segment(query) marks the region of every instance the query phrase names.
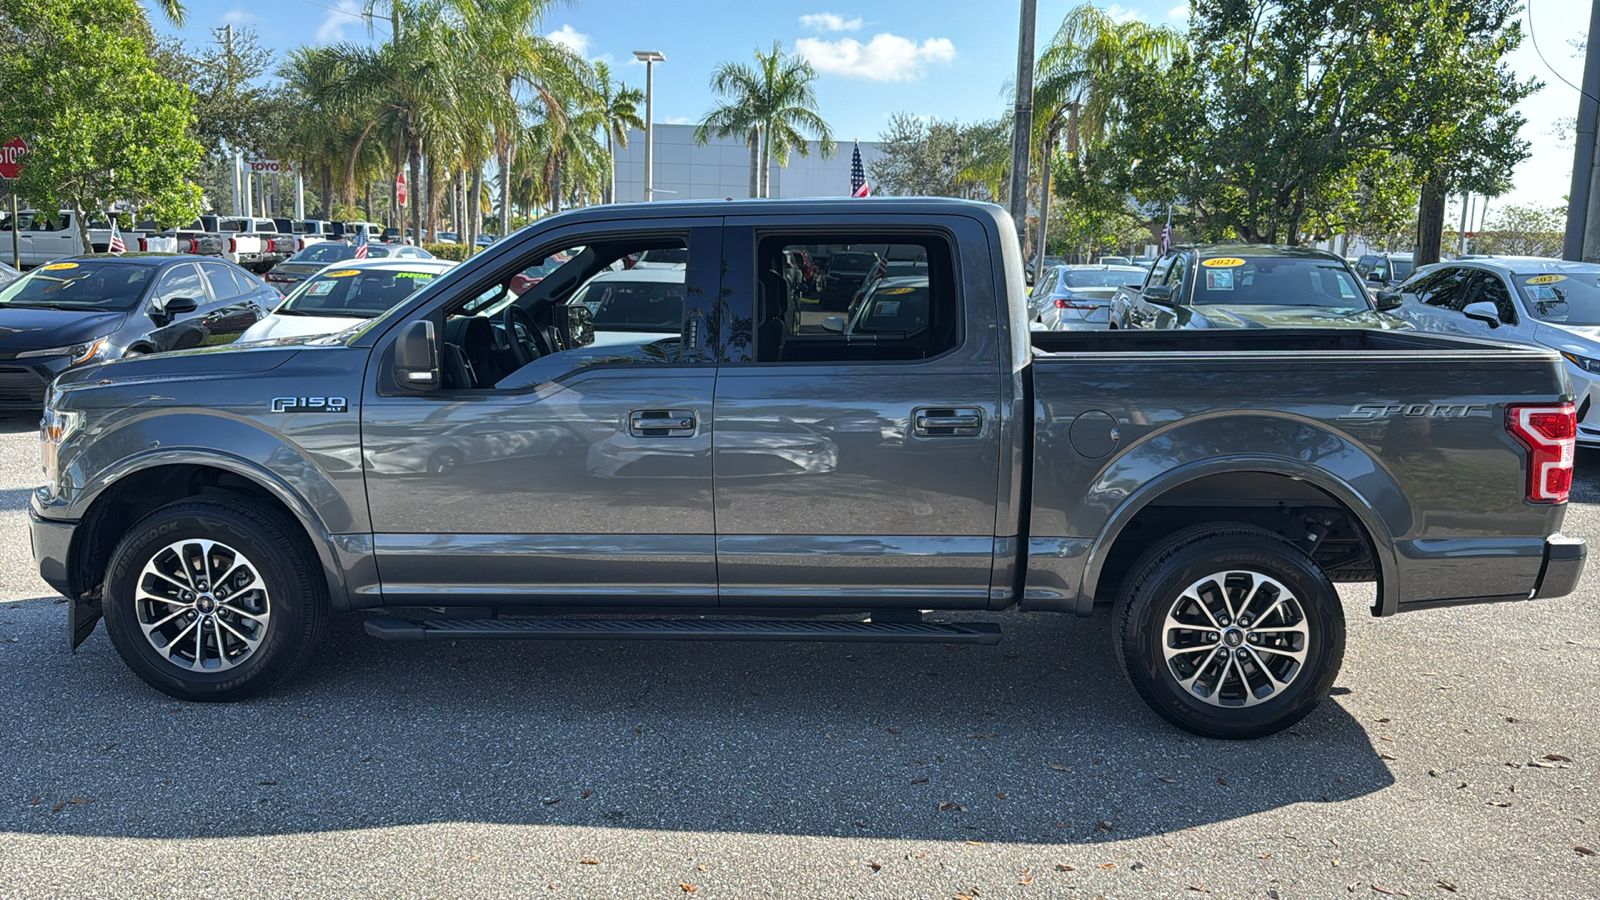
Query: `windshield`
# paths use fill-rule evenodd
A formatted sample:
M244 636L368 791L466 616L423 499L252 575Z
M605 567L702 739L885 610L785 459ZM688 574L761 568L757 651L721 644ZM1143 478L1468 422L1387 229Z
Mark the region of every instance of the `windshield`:
M904 283L891 283L876 290L863 303L849 329L851 334L907 334L927 325L929 310L928 283L926 279L906 279Z
M871 253L855 252L838 253L832 257L829 264L830 271L864 272L873 266L877 260L876 255Z
M16 308L84 309L126 311L136 307L150 284L155 268L144 265L132 265L115 261L98 262L60 262L47 265L0 289L0 305Z
M1512 280L1522 294L1532 315L1542 321L1571 325L1600 325L1600 266L1591 271L1573 271L1562 274L1550 273L1526 273L1513 275Z
M1299 258L1248 257L1244 258L1215 258L1202 261L1194 278L1196 283L1193 304L1198 305L1276 305L1327 308L1371 308L1366 292L1343 263L1325 259Z
M1143 272L1107 270L1064 270L1061 276L1061 286L1068 288L1081 288L1102 287L1113 288L1137 283L1143 280Z
M569 304L586 306L593 314L593 325L596 330L677 333L681 330L685 292L680 271L676 281L594 279L576 293Z
M1392 259L1393 272L1392 279L1402 281L1409 278L1413 272L1414 268L1411 260Z
M688 260L687 255L687 248L668 248L666 249L653 249L644 251L639 257L637 264L649 263L654 264L686 264Z
M382 269L335 268L315 275L296 288L274 312L280 315L295 315L370 318L384 313L436 278L437 272L420 269L386 268Z

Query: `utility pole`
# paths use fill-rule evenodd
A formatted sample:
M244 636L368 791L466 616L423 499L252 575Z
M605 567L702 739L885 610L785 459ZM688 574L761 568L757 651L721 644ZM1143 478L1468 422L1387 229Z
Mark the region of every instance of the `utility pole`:
M1466 230L1470 219L1470 212L1472 205L1472 193L1464 192L1462 196L1462 207L1461 222L1458 232L1458 256L1465 255L1467 246Z
M1597 152L1597 122L1600 118L1600 52L1595 48L1600 41L1600 0L1593 0L1581 93L1576 122L1576 143L1566 231L1563 246L1563 258L1570 261L1600 261L1600 169L1600 156Z
M1016 90L1009 207L1020 242L1026 250L1026 228L1028 197L1028 179L1031 145L1035 42L1037 0L1022 0Z
M643 193L643 202L653 202L653 156L654 146L653 123L653 64L665 61L665 57L661 52L652 50L635 50L633 55L639 60L645 63L647 68L645 97L646 103L645 128L645 151Z

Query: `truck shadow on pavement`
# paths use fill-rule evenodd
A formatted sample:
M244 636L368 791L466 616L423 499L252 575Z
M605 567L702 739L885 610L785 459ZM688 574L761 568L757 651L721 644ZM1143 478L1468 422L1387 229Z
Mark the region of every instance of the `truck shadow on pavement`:
M66 653L60 607L43 598L4 609L16 643L0 645L0 663L12 674L9 733L0 738L7 765L0 772L0 832L176 838L287 834L461 821L513 824L996 842L1089 843L1172 831L1302 803L1340 802L1383 789L1394 781L1362 727L1332 697L1291 732L1252 742L1213 742L1176 731L1145 709L1116 667L1104 614L1085 620L1044 615L1000 617L1008 635L997 649L924 646L636 643L382 644L365 636L358 616L341 617L317 660L274 694L239 705L184 704L155 693L124 669L101 629L73 657Z

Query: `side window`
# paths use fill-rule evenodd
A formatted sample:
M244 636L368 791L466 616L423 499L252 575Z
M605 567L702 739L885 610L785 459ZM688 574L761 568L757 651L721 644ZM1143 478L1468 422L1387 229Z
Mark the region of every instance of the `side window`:
M763 235L757 241L754 325L755 363L825 363L922 360L936 357L958 346L961 338L959 301L951 247L944 237L901 235L858 236L839 234L819 238ZM818 245L829 260L826 272L809 277L793 262ZM1053 267L1037 281L1047 293L1056 271Z
M1159 260L1152 269L1146 282L1146 286L1158 285L1163 284L1168 273L1176 257L1167 257Z
M1054 267L1048 267L1036 276L1034 285L1030 297L1039 297L1048 295L1053 289L1058 278L1058 269Z
M1434 274L1416 286L1417 297L1422 303L1440 309L1459 309L1461 300L1465 297L1468 284L1466 273L1457 268L1448 268Z
M1188 292L1184 288L1184 283L1188 274L1191 261L1189 257L1181 255L1174 258L1172 266L1168 271L1165 283L1173 288L1173 302L1182 304Z
M1474 280L1478 283L1478 290L1472 298L1472 302L1492 302L1495 306L1498 318L1505 324L1516 324L1518 320L1516 308L1510 293L1501 277L1490 272L1480 272Z
M154 304L162 307L172 299L180 297L193 299L198 305L207 302L207 296L198 271L193 264L183 263L170 268L158 284L153 296Z
M231 299L246 293L235 280L232 273L227 266L217 263L206 262L200 264L215 300Z

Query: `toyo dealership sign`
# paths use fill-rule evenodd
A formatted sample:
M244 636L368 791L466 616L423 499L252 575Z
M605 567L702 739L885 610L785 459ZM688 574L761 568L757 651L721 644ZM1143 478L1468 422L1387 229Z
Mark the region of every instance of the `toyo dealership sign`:
M272 159L253 159L245 161L251 174L293 174L295 165L290 161L283 161Z
M0 177L7 179L15 179L19 177L22 166L22 161L29 149L28 145L18 136L0 145Z

